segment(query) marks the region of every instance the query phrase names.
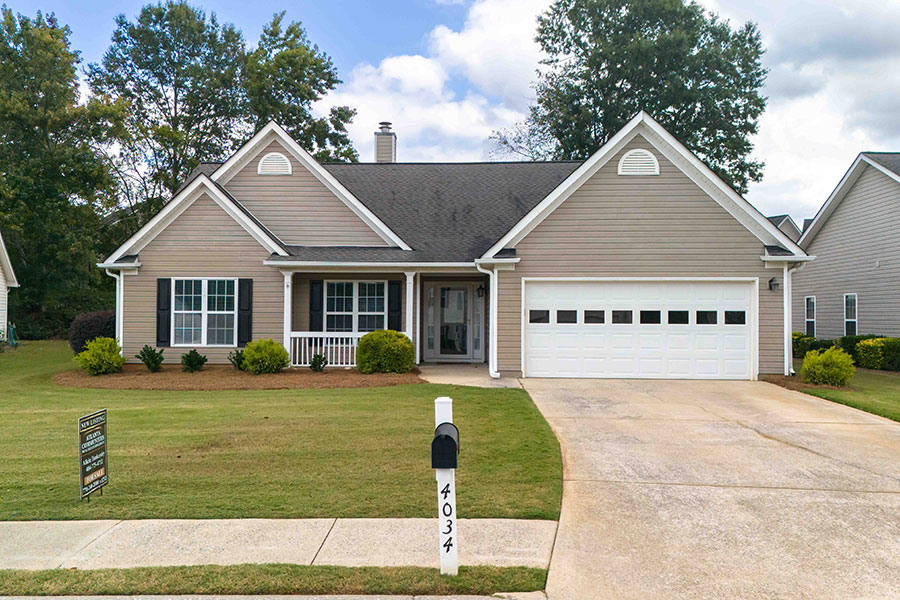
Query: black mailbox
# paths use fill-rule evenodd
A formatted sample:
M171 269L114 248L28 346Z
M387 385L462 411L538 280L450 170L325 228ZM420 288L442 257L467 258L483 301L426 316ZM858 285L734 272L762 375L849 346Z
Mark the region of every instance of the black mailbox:
M435 429L435 433L431 448L432 464L432 468L437 469L457 469L457 457L459 450L459 435L458 428L452 423L446 422L441 424Z

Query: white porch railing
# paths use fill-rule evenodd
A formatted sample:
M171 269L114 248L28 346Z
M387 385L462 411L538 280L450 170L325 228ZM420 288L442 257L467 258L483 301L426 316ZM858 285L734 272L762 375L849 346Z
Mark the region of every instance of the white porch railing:
M366 333L310 332L290 332L290 350L291 366L296 367L309 366L312 358L317 354L322 354L326 357L328 367L356 367L356 351L359 340Z

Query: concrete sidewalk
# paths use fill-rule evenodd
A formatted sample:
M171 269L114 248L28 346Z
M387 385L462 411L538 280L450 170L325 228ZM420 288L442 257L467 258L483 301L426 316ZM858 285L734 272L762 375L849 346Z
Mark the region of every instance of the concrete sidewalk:
M0 569L30 569L74 568L85 569L216 564L278 563L349 566L404 566L439 567L437 519L223 519L219 520L132 520L0 522ZM548 567L557 525L555 521L496 519L459 519L459 561L463 565Z
M115 596L26 596L0 597L9 600L47 600L51 598L60 598L84 600L499 600L546 600L546 595L542 592L525 592L521 593L502 593L489 596L456 595L452 596L409 595L399 596L341 595L280 595L262 596L240 595L193 595Z

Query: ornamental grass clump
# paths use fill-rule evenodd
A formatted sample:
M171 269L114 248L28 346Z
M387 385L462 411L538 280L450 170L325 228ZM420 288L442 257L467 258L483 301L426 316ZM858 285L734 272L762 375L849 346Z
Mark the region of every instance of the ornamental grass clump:
M366 374L377 373L406 373L412 371L414 358L414 348L412 342L402 333L390 330L381 330L368 333L360 339L357 350L357 363L359 371Z
M257 375L275 373L280 372L290 364L290 358L284 346L271 339L262 339L249 342L244 350L242 363L243 369Z
M828 385L838 387L843 387L847 385L854 375L856 370L851 356L840 348L832 347L823 351L813 350L806 354L801 371L804 382L820 385Z
M121 372L126 359L121 354L122 350L115 339L108 337L98 337L87 342L84 350L76 355L74 360L85 372L92 376L102 375Z

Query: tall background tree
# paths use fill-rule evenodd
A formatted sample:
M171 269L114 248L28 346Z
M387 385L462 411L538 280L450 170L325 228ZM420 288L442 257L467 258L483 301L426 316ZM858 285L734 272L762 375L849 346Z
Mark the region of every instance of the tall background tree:
M295 136L299 143L321 160L356 160L356 154L346 134L346 125L356 112L347 107L333 107L328 117L316 118L310 105L341 82L329 57L310 43L300 23L283 24L284 13L277 14L264 29L258 46L249 52L242 33L231 24L220 25L215 16L184 2L171 1L144 7L133 23L124 15L118 16L111 44L100 63L89 67L88 78L92 92L126 102L127 129L111 152L124 209L116 217L126 230L134 231L160 209L199 162L222 160L272 118L277 120Z
M539 18L536 40L546 55L536 86L536 99L525 122L492 136L500 153L521 155L533 159L584 159L598 149L641 109L648 112L738 191L746 193L749 182L762 180L763 163L751 159L751 136L757 133L759 119L766 106L760 91L767 73L761 65L762 41L756 25L749 22L735 29L695 3L682 0L558 0Z
M5 7L0 10L0 192L0 225L21 287L10 294L10 313L23 337L34 338L63 334L75 313L109 305L114 294L95 264L109 248L102 238L101 214L115 205L112 182L100 146L109 142L119 118L118 107L100 97L81 103L76 68L80 57L69 45L69 29L57 23L56 18L39 13L33 18L17 15Z

